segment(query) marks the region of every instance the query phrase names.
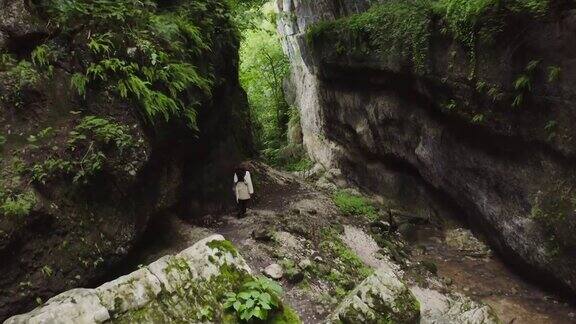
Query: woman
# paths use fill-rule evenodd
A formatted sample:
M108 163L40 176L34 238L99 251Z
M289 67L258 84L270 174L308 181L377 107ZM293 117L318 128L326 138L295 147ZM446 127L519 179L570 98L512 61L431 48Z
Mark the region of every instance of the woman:
M245 216L248 203L251 197L254 193L253 184L252 184L250 172L246 170L246 168L241 165L235 170L234 179L234 190L238 206L238 217L243 217Z

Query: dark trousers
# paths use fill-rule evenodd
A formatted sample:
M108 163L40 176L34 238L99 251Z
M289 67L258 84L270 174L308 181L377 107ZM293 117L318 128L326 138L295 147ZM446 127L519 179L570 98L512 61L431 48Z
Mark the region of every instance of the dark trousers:
M238 200L238 216L245 216L249 200Z

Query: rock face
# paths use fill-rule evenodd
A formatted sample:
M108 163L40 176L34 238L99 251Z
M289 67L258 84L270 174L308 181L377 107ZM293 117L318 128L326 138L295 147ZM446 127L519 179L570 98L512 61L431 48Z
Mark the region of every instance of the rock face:
M241 278L250 277L250 270L243 258L235 252L219 248L218 242L223 242L224 238L218 234L204 239L176 255L166 256L147 266L94 289L73 289L50 299L42 306L28 313L9 318L3 323L8 324L27 323L31 324L52 322L85 324L94 323L142 323L195 322L216 321L222 317L221 300L227 290L233 291L242 282Z
M454 213L465 217L472 225L482 229L495 249L507 256L507 260L531 274L574 292L576 288L575 246L570 236L576 223L573 188L576 184L574 171L576 130L572 125L576 118L574 85L576 81L575 58L576 13L573 3L553 1L544 18L530 19L524 13L508 15L493 42L476 47L474 64L470 63L468 50L454 37L440 33L443 18L430 13L427 33L426 72L417 71L414 63L406 55L390 56L362 41L376 35L367 33L353 39L353 29L347 30L347 21L339 18L352 16L385 1L315 1L285 0L277 2L281 18L279 29L293 69L292 83L296 88L295 100L301 114L304 145L311 156L327 168L339 168L349 180L366 189L413 207L413 212L424 217L434 214ZM305 31L319 21L336 21L333 25L325 24L312 36ZM383 11L372 11L370 19Z
M192 217L224 208L224 202L232 200L229 184L222 180L250 150L250 125L245 94L237 81L238 40L229 20L213 9L224 5L218 1L206 0L204 9L211 13L204 16L222 30L212 31L200 25L203 40L210 44L210 51L199 51L195 48L182 48L182 52L195 51L202 64L196 64L190 56L180 56L179 68L189 69L191 64L210 74L209 88L200 91L193 86L177 90L182 105L194 107L198 129L187 125L183 117L149 119L138 99L123 92L117 66L97 81L91 80L87 68L110 64L131 65L126 71L145 79L133 69L159 67L158 54L152 54L152 62L143 57L143 44L153 45L149 39L128 47L134 40L119 40L125 33L116 29L128 24L115 24L102 18L98 26L75 27L42 10L55 2L49 1L0 0L0 257L3 261L0 265L0 320L11 314L31 309L39 302L72 287L95 285L128 254L147 228L150 219L169 210ZM150 12L161 18L163 7L145 0L137 5L153 4L137 12L145 19ZM90 40L102 43L107 50L101 52L90 45ZM158 44L166 55L172 54L168 43ZM152 101L166 96L156 92L147 94ZM152 87L153 81L142 81L141 85ZM109 33L101 32L100 28L109 28ZM151 110L162 104L155 101ZM70 14L83 14L72 10Z

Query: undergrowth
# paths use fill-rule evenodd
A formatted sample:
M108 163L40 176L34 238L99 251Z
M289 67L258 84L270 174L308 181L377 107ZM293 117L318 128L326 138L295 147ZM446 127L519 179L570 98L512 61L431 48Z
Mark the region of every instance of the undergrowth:
M476 52L478 47L491 41L505 26L508 17L513 14L526 15L533 18L542 17L548 12L550 4L548 0L414 0L407 1L394 0L374 5L365 12L338 19L334 21L321 21L311 26L306 33L309 43L316 44L336 38L335 50L340 54L351 51L375 51L387 58L410 58L416 72L425 73L428 69L429 50L431 34L438 21L444 33L450 35L470 51L471 75L475 74Z
M378 219L378 213L377 208L370 203L367 199L361 196L355 195L343 190L339 190L334 193L332 198L334 202L343 214L351 216L364 216L370 220L374 220Z
M37 8L47 16L51 24L61 29L62 36L75 37L80 42L79 46L81 65L71 76L71 85L81 97L97 93L106 94L110 92L120 99L134 103L141 108L138 112L150 123L173 118L185 120L191 128L196 128L196 109L202 101L209 99L214 81L212 69L204 58L210 55L214 34L224 31L233 37L226 15L226 4L210 0L190 2L165 8L150 0L93 1L85 0L45 0L38 3ZM31 63L38 68L50 66L58 57L57 47L48 43L39 45L32 53Z
M36 195L32 192L28 192L20 194L4 194L0 193L0 213L7 216L20 217L28 215L36 203Z
M339 39L335 50L343 52L349 50L351 40L353 49L361 49L366 45L365 51L376 49L382 56L411 57L416 70L423 71L426 67L427 55L429 44L431 16L431 8L427 0L418 0L404 1L394 0L372 6L368 11L333 21L322 21L310 27L307 33L307 38L310 43L319 42L334 35Z
M311 270L315 275L331 283L335 295L340 299L344 297L362 281L373 273L373 269L365 265L362 261L341 239L339 233L334 229L330 228L323 231L322 236L322 240L319 247L321 253L328 255L330 260L334 260L334 264L315 264Z
M133 138L128 127L101 117L88 116L83 118L73 130L69 132L65 150L52 153L41 162L33 164L28 171L33 182L44 184L60 176L70 176L74 184L87 184L89 180L101 172L108 158L109 153L114 152L124 161L122 168L128 173L134 173L136 168L133 164L137 162L133 157L140 146ZM34 136L36 140L42 136Z

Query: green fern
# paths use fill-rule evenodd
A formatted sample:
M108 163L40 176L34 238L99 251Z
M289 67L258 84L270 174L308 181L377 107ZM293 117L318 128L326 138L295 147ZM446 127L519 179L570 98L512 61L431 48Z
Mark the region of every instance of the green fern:
M517 108L521 107L524 101L524 94L522 93L518 93L514 98L513 103L512 101L512 106L513 108Z
M530 76L526 74L522 74L515 80L514 85L514 89L518 91L529 91L532 89L531 82L532 82Z
M106 54L110 54L111 51L114 45L111 39L113 35L109 32L99 35L92 35L88 43L88 46L93 53L99 55Z
M549 83L552 83L558 81L560 77L561 69L560 67L556 66L549 66L548 69L548 77L547 79Z
M54 51L50 46L44 44L37 47L32 51L31 56L32 63L37 66L42 67L47 67L56 60L56 55Z
M71 87L73 87L77 92L80 96L85 96L87 88L88 80L88 78L84 75L80 73L76 73L72 76L71 81Z
M212 17L219 17L223 22L227 21L225 5L220 1L194 2L179 5L169 11L158 8L156 1L148 0L46 0L43 8L50 17L50 21L62 29L64 33L78 34L80 29L87 34L85 46L89 49L91 55L85 69L74 73L71 78L71 86L81 96L85 96L89 89L95 92L114 89L119 98L138 104L142 114L152 123L157 119L168 120L172 118L182 119L192 128L196 128L196 108L199 102L210 98L214 79L208 71L213 70L200 58L209 56L210 44L206 40L221 32L222 25L215 24ZM45 52L41 47L35 60L40 64L47 62L44 56Z
M485 116L482 114L475 114L472 119L472 123L479 124L483 123L485 119Z
M526 72L531 73L533 73L537 68L540 65L541 61L542 60L533 60L528 63L526 68Z

